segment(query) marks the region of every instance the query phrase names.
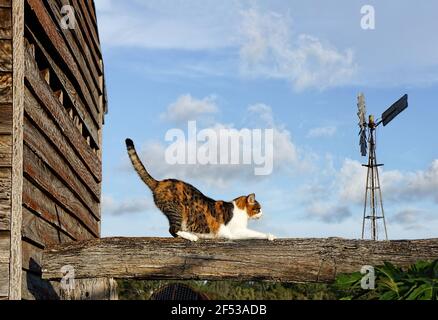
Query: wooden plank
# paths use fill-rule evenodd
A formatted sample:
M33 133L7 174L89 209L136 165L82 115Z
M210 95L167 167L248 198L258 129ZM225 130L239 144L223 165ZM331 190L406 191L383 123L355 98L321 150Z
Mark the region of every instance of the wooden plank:
M11 167L12 165L12 135L1 135L0 133L0 167Z
M37 275L41 275L41 268L43 249L27 241L27 239L23 239L22 244L23 270L30 271Z
M59 300L59 285L60 284L42 280L40 276L28 271L23 271L22 274L23 282L22 291L24 300Z
M10 8L11 6L11 1L13 0L0 0L0 7L6 7Z
M23 205L30 210L61 230L75 240L80 240L93 239L99 235L94 234L85 226L71 213L69 213L47 196L45 193L35 186L26 178L24 178L23 185Z
M0 40L0 72L12 72L12 41L10 40Z
M11 201L11 168L0 168L0 230L10 230L10 223Z
M9 264L7 263L0 263L0 297L8 297L9 293Z
M0 297L8 297L9 287L9 278L10 246L10 232L1 231L0 234Z
M102 56L101 51L99 39L99 34L98 36L97 30L98 29L93 26L93 21L97 22L98 21L92 18L91 18L88 11L85 7L84 1L82 0L73 0L76 4L76 6L80 8L83 18L85 18L84 23L85 21L84 25L86 26L87 30L91 36L92 41L96 49L99 53L100 56Z
M73 7L77 8L76 12L76 16L78 25L78 29L81 34L84 41L85 39L84 45L86 45L90 51L92 58L94 64L99 73L98 75L103 75L103 70L100 65L99 62L102 56L99 47L94 44L90 33L87 28L85 18L83 15L81 8L75 0L57 0L60 5L64 5L68 4L73 6Z
M96 101L97 102L98 96L102 93L99 91L97 77L98 79L99 74L92 63L90 64L86 62L87 55L87 51L81 50L86 48L81 48L78 44L78 40L74 36L75 30L60 28L59 29L63 35L64 40L72 55L75 59L78 65L83 76L86 80L86 84ZM55 1L46 1L45 3L47 9L52 16L55 21L61 21L62 17L60 13L60 8ZM97 109L97 104L95 106Z
M8 72L0 72L0 104L12 103L12 95L13 91L12 86L12 73Z
M57 0L53 1L58 5L59 11L63 6L68 5L72 6L75 10L76 24L76 28L70 30L73 34L77 42L78 46L84 53L89 66L93 70L92 75L96 78L102 74L102 70L100 68L99 61L102 55L98 55L93 44L90 39L88 39L87 29L84 25L85 21L80 10L80 7L76 4L74 0ZM99 93L103 93L100 90Z
M0 297L8 298L9 288L9 273L10 251L10 232L2 231L0 234Z
M90 229L93 233L98 235L99 225L99 221L77 198L55 175L53 175L40 158L25 145L24 146L23 150L24 152L24 171L27 177L33 182L34 182L57 202L61 206L72 213Z
M30 28L26 26L26 30L27 36L31 42L38 46L41 53L47 61L52 69L55 73L58 78L68 97L75 108L77 113L85 124L88 130L93 137L96 137L96 131L100 126L98 114L95 109L87 103L83 103L83 98L78 94L74 86L69 79L58 65L47 52L44 47L38 39L33 33ZM30 53L35 49L33 44L29 45L26 40L26 47L31 56L35 55ZM87 104L91 107L85 107Z
M13 99L13 121L12 130L13 134L12 161L11 224L11 242L10 265L9 299L14 300L21 300L22 276L22 256L21 235L22 213L22 192L23 170L23 128L24 106L24 27L24 0L14 0L12 4L13 30L13 90L14 94Z
M58 126L62 129L63 133L81 157L84 163L90 170L97 181L101 181L101 162L92 151L80 133L72 122L66 110L62 108L57 99L53 94L47 84L42 80L35 62L26 50L25 64L26 66L26 76L31 88L51 116L56 122Z
M8 264L10 260L10 232L8 231L0 231L0 264Z
M60 154L62 154L73 170L90 190L100 199L101 190L100 186L96 181L89 170L77 155L65 136L63 134L62 130L57 127L53 121L43 109L39 102L33 97L33 96L26 87L25 92L25 113L40 130L45 133L45 137L49 140Z
M76 91L73 85L68 78L51 57L47 52L44 47L40 42L34 35L31 30L28 28L26 29L27 35L34 44L30 45L26 40L26 49L33 58L31 51L35 49L35 44L39 50L46 60L59 80L61 84L76 112L84 123L94 140L97 145L97 131L100 126L99 120L99 116L95 109L96 108L87 108L82 101L82 99Z
M100 200L98 195L92 193L93 191L87 188L79 179L76 173L71 168L68 162L65 161L62 155L56 151L37 128L25 117L24 134L24 143L39 157L43 160L46 165L52 169L52 170L70 189L91 211L97 214L98 210L98 203Z
M69 70L73 75L80 89L88 104L96 107L98 102L96 92L91 92L86 85L86 82L80 71L80 68L73 57L60 33L56 24L54 23L46 9L43 2L39 0L28 0L27 2L35 14L37 20L44 30L46 35L48 36L56 50L63 60Z
M93 25L96 31L96 35L99 37L98 27L97 22L97 16L96 12L95 5L94 1L80 0L78 1L83 1L87 6L88 11L90 16L93 23Z
M75 270L75 279L85 278L104 277L146 279L182 279L219 280L231 279L236 280L268 280L288 282L332 282L337 274L357 272L365 265L377 266L386 261L398 266L406 266L421 260L433 260L438 258L438 239L381 241L353 240L337 238L319 239L279 239L274 241L260 240L248 240L234 241L214 239L191 242L182 239L168 238L104 238L50 247L43 252L43 279L59 279L63 276L59 269L64 265L71 265Z
M12 39L12 13L11 8L7 7L0 7L0 39Z
M8 104L0 104L0 134L12 134L12 103Z
M118 300L117 286L117 282L113 279L101 278L95 278L91 279L75 279L74 286L74 290L61 290L60 296L62 300Z
M64 233L64 232L53 225L50 224L41 217L33 213L25 207L23 209L23 223L22 230L23 238L30 240L41 248L43 248L49 245L71 242L75 240Z

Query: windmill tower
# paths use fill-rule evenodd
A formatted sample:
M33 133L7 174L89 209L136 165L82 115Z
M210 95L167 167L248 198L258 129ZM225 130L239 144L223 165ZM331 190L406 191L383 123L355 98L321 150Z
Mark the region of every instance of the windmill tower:
M364 158L368 153L368 163L363 165L367 170L362 229L362 239L365 239L365 229L369 225L370 233L370 239L375 240L379 240L379 233L380 231L379 222L382 222L384 235L385 239L388 240L381 186L380 184L379 169L384 164L378 164L376 154L376 130L381 123L384 127L404 110L408 107L408 97L406 94L396 102L382 114L382 117L376 122L373 115L366 116L366 107L364 94L360 93L358 96L358 112L360 132L360 142L361 154Z

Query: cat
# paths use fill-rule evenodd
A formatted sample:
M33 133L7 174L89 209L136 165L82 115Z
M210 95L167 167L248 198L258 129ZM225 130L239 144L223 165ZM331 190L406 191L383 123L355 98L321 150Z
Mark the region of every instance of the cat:
M241 239L265 239L272 241L276 238L272 235L248 229L247 224L249 219L259 219L262 215L262 211L261 206L255 198L255 194L239 197L230 202L222 201L216 201L204 195L197 189L191 185L182 181L174 179L168 179L160 181L155 180L146 170L137 153L132 139L126 139L126 145L129 156L134 168L137 172L142 180L152 191L155 204L166 216L170 224L169 232L174 237L180 237L190 241L196 241L201 238L207 239L222 238L234 240Z

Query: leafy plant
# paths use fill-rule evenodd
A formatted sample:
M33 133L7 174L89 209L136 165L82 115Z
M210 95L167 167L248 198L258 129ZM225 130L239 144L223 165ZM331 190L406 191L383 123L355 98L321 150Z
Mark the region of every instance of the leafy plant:
M390 263L384 263L384 265L375 268L375 290L365 290L361 288L361 280L363 276L360 272L340 275L336 280L335 287L345 294L340 298L345 300L354 299L385 300L438 300L438 260L430 262L420 261L410 266L407 270L397 267Z

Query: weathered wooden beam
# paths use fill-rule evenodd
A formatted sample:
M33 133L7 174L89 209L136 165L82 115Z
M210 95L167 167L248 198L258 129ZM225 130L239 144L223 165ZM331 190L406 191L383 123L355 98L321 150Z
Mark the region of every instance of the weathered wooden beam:
M336 238L320 239L281 239L271 242L264 240L229 241L223 240L203 240L193 243L181 239L165 238L103 238L98 239L50 247L43 253L42 270L44 279L59 279L63 277L61 268L66 265L74 266L76 278L111 277L116 278L155 279L191 279L214 280L232 279L237 280L272 280L288 282L332 282L338 274L360 271L363 265L377 266L387 261L399 266L409 265L419 260L430 260L438 258L438 239L386 241L379 242Z

